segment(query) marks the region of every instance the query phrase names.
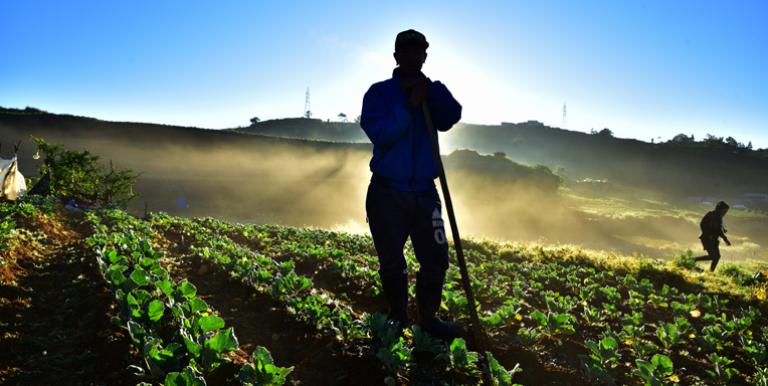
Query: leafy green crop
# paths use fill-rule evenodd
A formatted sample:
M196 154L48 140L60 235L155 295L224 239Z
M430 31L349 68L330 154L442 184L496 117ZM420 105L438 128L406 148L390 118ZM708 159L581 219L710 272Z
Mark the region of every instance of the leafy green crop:
M185 278L175 283L171 281L168 273L158 262L165 254L154 249L148 240L153 234L153 230L145 224L118 210L105 209L85 214L95 233L86 240L87 244L96 251L98 266L114 292L119 312L118 318L125 326L134 344L140 349L145 365L132 367L138 375L154 380L163 379L166 385L205 385L205 375L211 374L226 360L226 354L239 348L239 344L232 328L226 328L224 320L215 314L204 301L197 297L197 288ZM251 382L253 384L282 384L285 380L276 369L260 363L257 372L266 369L276 374L268 383ZM264 351L253 357L265 361ZM246 364L242 373L248 374L248 367L254 365Z
M244 385L256 385L275 386L284 384L289 374L293 371L293 367L287 368L276 366L268 350L262 346L258 346L253 353L253 364L244 365L239 371L238 378Z
M637 369L633 372L644 381L646 386L660 386L669 384L673 382L678 382L677 378L674 374L674 367L672 361L668 356L660 354L654 354L650 361L646 361L641 359L636 360Z
M4 249L8 248L7 240L8 240L12 232L16 228L16 223L12 220L7 219L3 219L0 223L0 249Z
M593 341L587 341L586 345L591 354L582 357L582 365L588 378L594 382L601 383L610 383L614 381L608 370L616 367L621 357L619 350L619 343L615 337L609 336L597 342Z
M726 385L740 372L737 369L729 366L735 361L724 356L721 356L715 353L712 353L707 356L713 365L715 370L707 370L707 372L716 383Z

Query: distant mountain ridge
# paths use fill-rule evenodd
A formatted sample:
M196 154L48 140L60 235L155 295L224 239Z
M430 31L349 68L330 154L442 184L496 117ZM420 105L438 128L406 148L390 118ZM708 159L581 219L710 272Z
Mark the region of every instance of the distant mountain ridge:
M768 192L768 179L764 176L768 167L768 149L752 150L717 142L681 142L649 143L631 139L614 138L607 130L591 134L552 127L533 121L521 123L504 123L500 125L480 125L460 123L441 135L441 150L446 153L459 149L471 149L484 154L504 153L506 157L516 162L532 165L545 165L562 177L573 180L589 179L604 179L617 184L649 191L658 191L677 196L728 196ZM223 130L208 130L196 128L154 124L101 121L91 118L51 114L32 108L25 109L0 109L0 124L65 127L74 135L82 135L91 138L93 134L88 127L113 128L109 135L115 135L139 141L162 142L165 135L189 135L188 140L203 147L211 138L240 143L247 140L240 136L230 137L233 132L255 135L262 141L273 141L281 137L322 147L347 147L369 151L369 140L358 123L323 121L319 119L290 118L261 121L250 126ZM165 129L160 137L146 135L148 130L154 130ZM23 116L37 116L21 122Z
M369 140L358 123L350 122L337 122L323 121L319 119L305 118L286 118L261 121L246 127L231 129L227 129L234 131L253 134L257 134L292 138L309 139L325 141L360 143L368 143Z
M662 190L677 196L738 195L757 192L768 192L768 180L764 174L768 167L768 149L753 150L716 140L696 142L684 135L663 143L650 143L632 139L615 138L607 128L592 134L547 126L535 120L519 123L504 122L499 125L483 125L459 123L449 131L441 134L441 149L445 152L466 148L487 154L501 152L514 161L533 165L542 164L570 179L604 179L624 185L649 190ZM258 122L248 127L233 129L245 133L338 142L370 142L358 123L322 121L318 119L287 118Z

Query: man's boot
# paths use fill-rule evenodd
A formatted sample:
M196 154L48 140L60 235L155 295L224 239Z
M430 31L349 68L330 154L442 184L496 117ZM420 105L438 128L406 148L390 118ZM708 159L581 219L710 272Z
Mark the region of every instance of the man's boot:
M407 275L404 271L393 274L380 274L382 285L383 294L387 301L389 306L389 319L396 322L399 332L408 327L408 317L407 313L408 295L408 284Z
M442 289L444 280L444 276L435 278L417 272L416 296L418 304L419 320L419 324L425 331L438 338L446 340L450 340L460 336L458 327L454 323L443 321L435 315L440 306L442 297Z

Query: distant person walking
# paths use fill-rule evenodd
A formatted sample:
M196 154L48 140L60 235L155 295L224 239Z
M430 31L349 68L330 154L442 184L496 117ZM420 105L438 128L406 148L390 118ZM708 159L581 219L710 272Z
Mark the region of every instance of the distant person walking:
M719 238L722 238L729 247L731 244L725 234L727 231L723 224L723 218L729 209L729 205L723 201L719 201L716 206L715 209L706 213L700 222L700 228L702 233L699 237L703 246L703 249L707 251L708 255L697 257L693 260L700 261L711 260L710 271L713 273L720 259Z
M439 131L447 131L460 120L462 107L440 81L432 81L420 71L427 56L426 50L429 45L424 35L410 28L398 34L395 40L394 57L398 66L393 70L391 78L372 84L364 96L360 124L373 145L373 155L369 165L372 175L367 191L366 204L367 219L378 256L380 277L384 296L389 304L389 317L398 323L400 329L407 327L408 282L406 261L402 250L409 235L420 267L417 273L416 296L420 324L424 330L436 336L446 338L458 335L458 329L453 323L442 321L436 315L441 303L444 280L449 263L448 244L441 214L441 202L434 181L438 175L429 135L421 107L422 102L426 102L432 113L433 126Z

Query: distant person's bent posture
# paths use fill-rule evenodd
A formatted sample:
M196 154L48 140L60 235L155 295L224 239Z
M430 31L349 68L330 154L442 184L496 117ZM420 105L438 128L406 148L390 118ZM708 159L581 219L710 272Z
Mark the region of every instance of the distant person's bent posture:
M420 71L427 56L426 50L429 45L423 34L411 29L400 33L396 36L394 57L398 65L393 71L390 79L374 83L364 95L360 124L373 145L373 155L369 165L372 175L366 198L367 219L378 256L382 289L390 309L389 316L401 329L408 326L408 279L403 249L409 235L420 267L417 273L416 294L420 324L424 330L440 337L457 336L457 327L436 317L442 298L442 290L449 262L448 245L441 215L441 202L434 181L438 174L421 104L426 102L431 111L433 126L439 131L447 131L460 120L462 107L440 81L432 81Z
M700 223L701 233L700 238L704 249L709 255L697 257L693 260L698 261L711 260L710 271L714 271L720 259L719 242L721 236L728 246L732 245L725 234L727 232L723 225L723 218L730 208L727 203L721 201L717 203L715 210L707 212L702 219Z

